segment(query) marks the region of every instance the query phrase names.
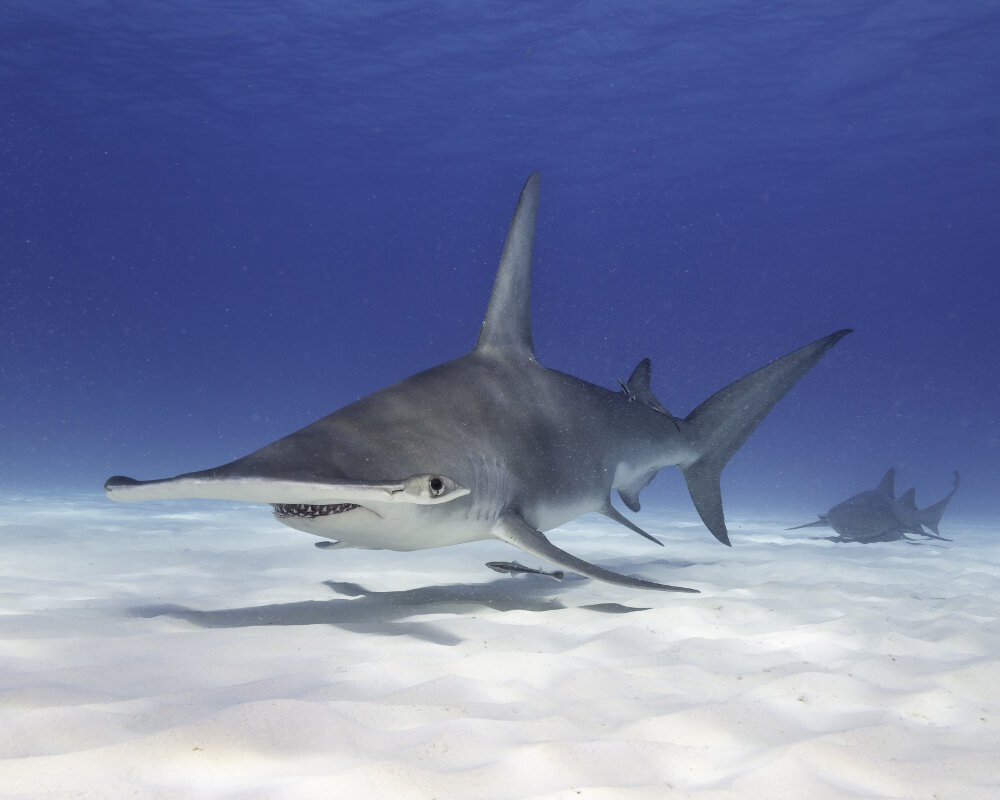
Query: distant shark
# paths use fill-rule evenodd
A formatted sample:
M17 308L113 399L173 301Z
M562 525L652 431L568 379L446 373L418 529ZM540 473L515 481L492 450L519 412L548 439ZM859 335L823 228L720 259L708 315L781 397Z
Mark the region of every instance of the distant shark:
M892 541L907 538L908 534L915 534L926 538L950 541L939 535L938 527L945 509L959 486L960 477L958 472L954 472L954 486L950 493L940 501L922 510L917 508L915 500L915 489L909 488L898 500L894 494L895 468L890 468L875 489L860 493L833 507L816 521L787 529L794 530L810 527L830 527L839 535L829 540L840 542L858 542L863 543ZM931 529L932 533L925 532L924 527Z
M148 482L115 475L104 484L108 497L120 501L202 498L267 503L282 524L334 541L333 546L409 551L495 538L582 575L621 586L672 591L697 591L619 574L575 557L552 544L543 533L588 512L598 512L648 538L657 541L611 506L612 489L631 511L640 511L639 495L663 466L679 465L699 515L717 539L729 546L720 489L721 469L771 409L849 330L838 331L792 352L720 390L683 419L674 417L651 393L649 359L642 361L618 393L539 365L534 354L529 309L530 271L539 192L537 172L524 184L507 236L492 293L476 347L464 356L415 375L360 400L250 454L219 467Z

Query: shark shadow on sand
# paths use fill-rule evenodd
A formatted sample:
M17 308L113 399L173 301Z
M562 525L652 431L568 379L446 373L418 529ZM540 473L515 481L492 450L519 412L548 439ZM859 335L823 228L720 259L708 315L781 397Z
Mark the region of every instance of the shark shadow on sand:
M490 612L525 611L538 612L580 608L600 613L623 614L649 609L613 603L602 603L577 606L564 604L554 593L563 594L574 584L584 581L579 575L566 575L564 584L555 583L547 576L529 574L513 578L509 577L478 584L452 584L397 591L374 591L352 582L324 581L326 585L342 598L214 610L197 610L178 605L153 605L133 608L130 612L133 616L145 618L165 616L183 620L203 628L227 628L268 626L329 625L358 633L394 636L405 635L437 644L453 646L463 639L433 623L406 621L413 617L434 614L465 616Z

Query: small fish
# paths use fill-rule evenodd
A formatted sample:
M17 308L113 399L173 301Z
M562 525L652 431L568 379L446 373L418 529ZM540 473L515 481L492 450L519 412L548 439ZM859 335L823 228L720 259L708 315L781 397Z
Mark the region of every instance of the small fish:
M513 575L518 573L544 575L549 576L558 581L562 581L564 577L564 572L560 570L548 571L528 567L516 562L507 562L494 561L486 563L486 566L497 572Z

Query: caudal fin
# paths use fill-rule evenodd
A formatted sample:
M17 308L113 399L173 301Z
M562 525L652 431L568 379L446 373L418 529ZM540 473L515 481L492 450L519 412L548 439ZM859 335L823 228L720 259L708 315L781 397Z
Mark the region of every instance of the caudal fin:
M680 466L695 506L704 523L716 538L726 545L730 544L723 511L720 480L724 466L774 406L822 357L832 347L852 330L843 329L802 347L778 359L718 391L688 415L686 422L690 427L698 455L694 460Z
M960 480L959 472L955 471L953 488L947 496L933 505L919 511L919 522L937 534L939 533L938 526L945 509L958 488Z

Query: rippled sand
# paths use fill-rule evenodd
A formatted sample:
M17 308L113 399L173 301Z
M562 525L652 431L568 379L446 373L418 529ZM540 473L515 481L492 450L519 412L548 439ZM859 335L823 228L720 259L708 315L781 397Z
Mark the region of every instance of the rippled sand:
M318 551L309 537L279 526L260 508L205 505L117 507L98 499L33 498L0 501L0 795L29 797L450 798L995 798L1000 789L1000 546L994 530L944 520L951 544L836 545L816 538L823 531L782 531L799 520L730 520L734 549L723 548L694 520L644 511L637 519L667 544L662 549L596 516L564 527L552 538L576 554L620 570L702 590L698 596L630 590L584 580L497 576L482 565L489 560L539 561L496 542L414 553Z

